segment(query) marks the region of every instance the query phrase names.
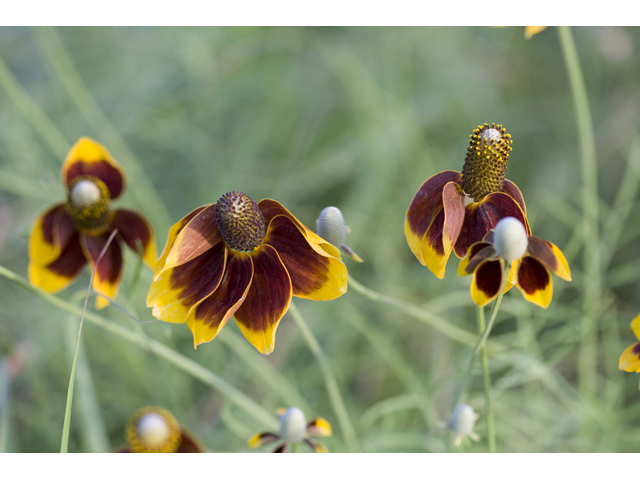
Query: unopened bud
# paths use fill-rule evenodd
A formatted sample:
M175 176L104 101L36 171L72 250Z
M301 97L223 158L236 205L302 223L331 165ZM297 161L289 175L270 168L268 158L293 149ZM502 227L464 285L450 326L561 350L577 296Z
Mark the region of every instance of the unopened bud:
M456 436L454 443L456 447L460 445L463 437L469 436L475 440L479 440L477 434L473 431L477 417L476 414L471 406L467 404L459 404L453 411L449 421L447 427L454 432Z
M361 258L347 246L344 243L346 236L349 232L349 228L345 225L344 218L341 211L336 207L331 206L324 209L318 218L316 224L316 231L318 235L334 246L341 249L354 260L358 262L362 262Z
M507 217L500 220L495 226L494 241L494 247L498 256L510 262L521 258L526 252L528 245L528 240L526 231L524 225L517 219L513 217Z
M303 412L299 408L291 407L284 411L279 417L280 423L280 438L286 442L284 443L294 443L302 441L307 436L306 425L306 420Z

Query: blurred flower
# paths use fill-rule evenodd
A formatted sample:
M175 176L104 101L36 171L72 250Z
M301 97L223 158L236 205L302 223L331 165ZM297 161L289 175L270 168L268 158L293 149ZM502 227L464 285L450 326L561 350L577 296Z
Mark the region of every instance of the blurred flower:
M628 372L640 372L640 342L631 345L624 350L619 360L619 369ZM640 314L631 321L631 328L636 337L640 340Z
M193 333L195 346L212 340L232 316L248 341L264 354L273 352L276 330L281 319L288 309L292 295L313 300L333 300L347 291L347 270L341 259L339 250L304 226L285 208L275 200L264 199L257 204L242 192L225 193L216 203L197 208L169 229L167 243L155 267L154 278L147 299L147 305L153 308L153 315L162 320L174 323L186 323Z
M425 181L415 196L406 213L405 234L410 248L419 261L426 266L439 278L444 278L446 264L452 249L458 258L463 258L472 244L481 240L487 232L495 226L500 219L509 216L515 217L522 221L530 233L523 196L515 184L504 177L507 167L512 140L501 125L485 124L472 132L462 172L446 171L434 175Z
M203 453L204 450L199 441L180 426L174 416L168 411L159 407L145 407L136 411L129 421L126 428L126 437L128 445L115 450L114 453Z
M447 427L455 433L454 447L458 447L461 443L464 437L468 436L474 440L479 442L480 438L473 430L478 416L470 405L466 404L459 404L454 410L447 425Z
M532 36L541 32L547 28L547 26L524 26L525 30L524 33L525 39L530 39ZM492 28L504 28L504 26L495 26Z
M30 258L29 277L31 284L49 292L56 292L66 287L78 277L87 261L92 269L113 230L118 229L117 241L111 242L98 266L93 284L94 290L111 299L115 298L122 276L122 255L120 243L125 242L134 252L138 250L138 242L143 246L143 260L152 268L156 258L154 233L150 225L141 215L126 209L110 210L110 201L120 196L125 186L124 173L120 166L111 156L104 146L86 137L81 137L71 149L62 167L62 180L68 191L66 203L58 203L39 216L35 222L30 236L29 253ZM98 296L96 300L96 308L103 308L110 303L105 298Z
M473 280L471 286L471 297L477 305L484 306L497 296L504 282L505 270L505 261L512 262L505 292L516 284L527 300L544 308L548 306L552 297L552 281L549 270L565 280L571 281L571 273L567 262L562 252L554 244L536 236L528 236L520 219L504 218L498 222L494 231L487 233L482 241L473 244L459 266L458 275L463 276L473 273Z
M316 231L319 236L323 238L336 247L340 248L355 261L361 263L362 259L350 248L344 244L346 236L351 231L345 224L342 212L336 207L330 206L322 210L316 222Z
M331 427L325 419L319 417L312 419L308 424L302 411L296 407L292 407L287 409L279 409L278 413L280 424L280 430L279 434L267 432L255 434L248 441L248 446L252 448L256 448L268 443L274 442L279 440L284 442L276 448L272 453L287 453L290 449L290 445L303 441L315 451L319 453L328 453L328 450L320 443L309 437L309 435L318 436L330 436L332 433Z

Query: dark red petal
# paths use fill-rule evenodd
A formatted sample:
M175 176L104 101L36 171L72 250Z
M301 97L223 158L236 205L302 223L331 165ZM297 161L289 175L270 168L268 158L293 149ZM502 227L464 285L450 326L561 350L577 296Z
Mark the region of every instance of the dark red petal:
M501 260L497 260L493 261L486 261L477 268L474 279L475 283L475 288L485 296L486 298L491 299L498 295L501 287L503 275L503 268Z
M80 240L83 250L91 268L96 271L93 281L93 289L105 296L112 299L116 297L118 288L122 277L122 255L121 248L118 242L115 238L110 243L96 268L95 264L104 248L111 232L107 232L103 234L96 236L89 235L84 233L80 235ZM108 301L99 296L96 301L97 308L103 308L108 305Z
M87 262L81 247L79 233L75 232L70 239L58 258L47 266L46 268L57 275L68 278L75 278Z
M125 209L118 209L113 212L113 216L111 220L111 225L118 229L118 233L124 241L134 252L138 253L138 247L137 242L139 241L143 249L142 255L147 264L153 268L155 261L155 240L152 228L142 216L135 212Z
M551 277L545 267L537 260L530 256L526 256L522 259L522 263L518 271L518 286L529 295L534 295L536 292L544 290L549 285Z
M291 280L275 249L269 245L264 245L258 249L257 254L253 254L254 272L251 287L246 298L234 315L236 322L246 338L251 343L263 354L269 354L274 350L276 330L281 319L288 309L292 294Z
M288 444L286 443L283 444L275 449L272 453L288 453L290 449Z
M182 438L181 442L174 453L204 453L205 449L203 445L189 432L182 428Z
M346 291L346 269L340 260L333 257L320 255L310 246L308 241L288 217L281 215L274 218L270 224L264 242L275 248L290 277L294 295L315 300L324 300L336 298Z
M454 248L455 254L460 258L464 257L469 247L474 243L482 241L489 230L493 229L500 219L507 217L515 217L526 225L526 219L521 209L514 199L505 193L497 192L488 195L479 202L473 202L466 206L464 221L460 234Z
M226 257L226 251L223 241L219 243L198 257L185 264L181 265L166 273L170 275L169 282L171 289L179 290L177 297L184 306L190 307L211 294L218 286L223 275Z
M465 213L465 205L464 207L465 196L461 186L454 182L448 182L443 189L442 199L444 208L445 216L443 231L443 246L447 257L450 252L452 247L456 242L462 227Z
M53 236L56 246L61 247L65 246L69 241L76 231L72 217L68 213L65 208L61 208L57 213L53 227Z
M495 254L495 249L490 245L482 242L473 245L470 249L471 255L469 262L465 268L465 272L469 274L473 272L478 266L482 262Z
M54 245L54 236L53 232L56 218L65 210L64 204L57 204L48 210L42 217L41 229L42 231L42 238L46 243L50 245Z
M445 171L434 175L424 182L414 197L406 213L407 221L412 232L418 237L422 237L443 207L443 191L446 184L450 182L460 183L461 179L461 173L453 171Z
M520 190L516 185L516 184L509 180L505 179L502 187L502 191L512 197L518 204L521 208L526 217L526 207L524 199L522 194Z

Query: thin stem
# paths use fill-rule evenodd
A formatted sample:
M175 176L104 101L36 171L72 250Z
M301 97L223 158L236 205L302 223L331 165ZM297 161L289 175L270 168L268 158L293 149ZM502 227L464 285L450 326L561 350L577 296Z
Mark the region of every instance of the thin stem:
M94 265L87 290L79 326L78 333L70 378L68 388L66 405L61 444L61 453L67 453L70 427L71 411L72 407L76 368L80 346L82 329L90 293L97 268L108 248L118 231L117 229L114 229L108 238Z
M230 384L210 370L161 343L149 337L142 338L135 332L116 324L93 312L89 311L84 315L87 321L123 339L164 359L186 373L217 390L259 422L267 429L277 429L279 424L275 416ZM28 280L0 265L0 275L39 296L48 302L63 310L70 312L78 316L82 315L82 309L55 296L47 293L31 285Z
M486 421L489 453L496 453L496 448L495 423L492 399L491 380L488 356L485 345L482 345L480 350L484 384ZM487 332L491 329L489 324L485 329L485 324L484 311L483 307L477 307L477 315L478 329L479 333L483 332Z
M578 131L582 169L582 191L584 246L583 257L584 279L583 305L584 311L581 329L582 337L578 358L578 383L580 391L587 394L595 394L597 387L596 382L597 340L596 321L601 294L601 263L599 249L597 161L593 126L584 78L570 27L557 27L573 100Z
M301 332L311 351L319 365L324 378L330 401L342 430L348 447L351 452L357 452L358 448L356 438L355 431L347 411L336 380L328 361L317 340L307 325L296 305L292 302L289 307L289 311Z

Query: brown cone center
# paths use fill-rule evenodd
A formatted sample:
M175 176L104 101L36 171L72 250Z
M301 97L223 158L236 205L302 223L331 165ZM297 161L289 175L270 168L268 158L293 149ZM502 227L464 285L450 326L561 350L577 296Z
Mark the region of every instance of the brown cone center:
M265 237L266 229L264 218L257 205L252 199L242 192L233 191L225 194L217 201L215 215L217 224L223 238L227 245L234 250L245 252L250 252L260 245Z

